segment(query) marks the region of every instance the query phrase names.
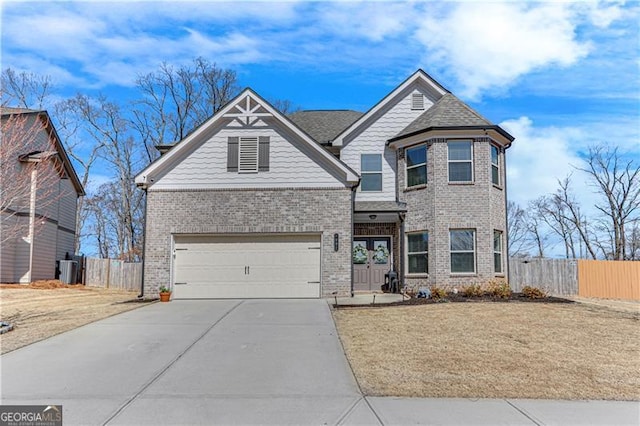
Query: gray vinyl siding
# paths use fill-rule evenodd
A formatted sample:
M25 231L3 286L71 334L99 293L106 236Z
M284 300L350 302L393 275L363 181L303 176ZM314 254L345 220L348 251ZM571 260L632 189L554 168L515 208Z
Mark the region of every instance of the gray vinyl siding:
M16 282L15 272L16 242L11 239L0 244L0 283L11 283ZM19 219L15 217L8 217L8 215L3 213L0 219L0 225L2 228L0 231L4 235L6 229Z
M77 194L70 179L62 179L60 182L60 195L58 205L58 212L56 214L59 226L71 230L75 230L77 202Z
M35 241L33 262L32 281L50 279L55 278L56 245L57 229L57 225L47 222L40 229L36 236Z

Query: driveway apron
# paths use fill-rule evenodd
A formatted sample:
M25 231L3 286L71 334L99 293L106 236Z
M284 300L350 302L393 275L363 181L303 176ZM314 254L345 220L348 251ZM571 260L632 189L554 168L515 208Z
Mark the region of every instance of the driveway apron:
M343 420L361 398L359 391L343 352L326 300L296 300L198 301L194 300L152 305L99 321L4 355L0 358L1 404L63 404L64 424L335 424Z

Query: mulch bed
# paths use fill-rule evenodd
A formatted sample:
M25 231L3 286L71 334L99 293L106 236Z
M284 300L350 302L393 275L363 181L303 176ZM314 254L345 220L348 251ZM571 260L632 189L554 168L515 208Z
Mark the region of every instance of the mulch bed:
M403 306L449 303L473 303L484 302L507 303L555 303L572 304L577 302L560 297L550 296L542 298L534 298L528 297L521 293L512 293L509 298L500 298L489 295L470 297L465 296L459 293L457 294L450 293L446 297L438 299L434 298L412 298L401 301L386 303L379 303L363 305L351 304L333 304L334 307L342 308L349 307L378 307Z

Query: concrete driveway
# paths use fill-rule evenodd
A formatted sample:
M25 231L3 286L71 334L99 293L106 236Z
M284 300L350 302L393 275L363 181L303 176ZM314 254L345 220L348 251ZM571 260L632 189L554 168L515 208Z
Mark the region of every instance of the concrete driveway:
M230 423L337 424L361 397L339 342L327 303L323 300L199 301L193 300L151 305L97 322L7 354L1 357L2 404L63 404L65 424L218 424Z
M0 357L0 404L63 404L64 425L79 424L298 424L527 424L638 424L638 404L633 402L597 401L573 401L481 400L362 397L344 355L326 300L253 300L249 301L195 300L155 304L99 321L9 353Z

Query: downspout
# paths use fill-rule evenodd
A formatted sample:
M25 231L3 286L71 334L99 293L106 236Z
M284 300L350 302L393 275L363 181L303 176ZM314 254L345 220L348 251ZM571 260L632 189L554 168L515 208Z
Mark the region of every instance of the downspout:
M503 158L504 189L505 221L505 227L504 231L505 239L505 256L506 262L505 262L507 282L508 284L510 281L510 272L509 249L509 239L508 216L507 209L508 205L507 188L506 158L506 150L512 145L510 144L504 149Z
M142 262L141 285L140 294L138 295L138 299L144 299L145 270L146 262L146 244L147 240L146 235L147 235L146 231L147 221L148 199L148 194L146 186L143 186L142 189L145 193L144 223L143 224L143 239L142 258Z
M404 286L405 254L405 213L403 212L398 214L400 222L399 249L400 247L399 260L398 283L398 291Z
M358 183L351 187L352 208L351 217L351 238L349 242L349 253L350 273L351 277L350 282L350 296L354 298L354 269L352 255L353 257L353 241L355 229L354 220L355 210L355 206L356 190L359 185L360 181Z

